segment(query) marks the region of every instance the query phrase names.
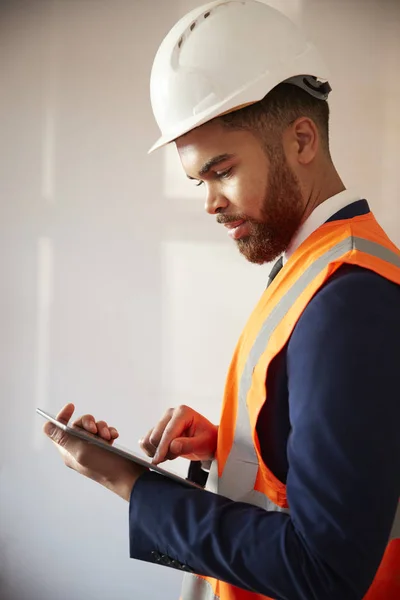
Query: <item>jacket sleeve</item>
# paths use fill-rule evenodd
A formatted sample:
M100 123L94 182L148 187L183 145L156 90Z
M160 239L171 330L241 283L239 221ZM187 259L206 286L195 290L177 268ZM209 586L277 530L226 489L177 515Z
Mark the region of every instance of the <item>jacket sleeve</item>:
M290 514L272 513L201 490L187 488L154 473L144 474L133 488L130 505L130 557L221 579L236 586L281 600L359 600L363 598L375 575L388 540L400 494L400 368L400 288L372 273L359 269L353 269L329 282L310 302L296 326L287 349L287 361L291 431L287 446L289 465L287 488Z

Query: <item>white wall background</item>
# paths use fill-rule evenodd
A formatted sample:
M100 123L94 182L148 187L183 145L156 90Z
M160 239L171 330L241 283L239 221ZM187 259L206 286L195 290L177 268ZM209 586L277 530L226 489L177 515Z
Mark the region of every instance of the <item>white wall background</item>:
M148 157L147 150L158 134L149 105L148 81L152 61L160 40L180 15L199 3L193 0L3 0L0 5L0 290L0 599L5 600L177 599L181 576L175 571L131 561L128 556L127 504L62 466L57 453L41 433L42 421L34 412L37 405L54 412L67 401L75 401L79 413L92 412L120 428L120 443L137 450L136 442L170 405L187 403L217 421L227 365L239 332L266 281L269 268L248 265L203 211L202 195L182 175L173 147ZM345 182L367 198L394 241L400 245L399 173L400 127L400 88L398 69L400 54L400 3L393 0L275 0L271 3L302 23L324 51L332 69L332 151ZM184 464L176 463L174 469L184 473Z

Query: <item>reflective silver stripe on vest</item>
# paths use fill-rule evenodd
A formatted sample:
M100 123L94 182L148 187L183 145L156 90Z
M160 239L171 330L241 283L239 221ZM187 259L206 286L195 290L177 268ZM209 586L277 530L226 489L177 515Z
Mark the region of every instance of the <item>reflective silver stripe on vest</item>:
M373 256L400 268L400 256L395 252L377 243L361 238L355 237L353 239L355 243L353 248L359 251Z
M391 532L390 537L391 540L396 539L400 539L400 504L398 504L398 506L393 524Z
M273 309L264 323L249 354L241 379L239 387L238 408L233 444L222 474L219 479L217 465L213 462L208 480L207 488L237 501L244 501L264 508L268 510L283 510L271 503L265 495L253 489L255 484L258 468L258 461L251 434L251 428L246 401L252 382L253 371L266 347L274 331L298 298L319 274L331 263L339 259L353 250L357 250L379 258L400 268L400 256L394 252L381 245L363 238L351 236L341 241L312 263L299 277L292 286Z
M198 576L186 573L184 576L183 581L181 595L182 600L219 600L219 596L216 596L213 591L211 584L207 581Z

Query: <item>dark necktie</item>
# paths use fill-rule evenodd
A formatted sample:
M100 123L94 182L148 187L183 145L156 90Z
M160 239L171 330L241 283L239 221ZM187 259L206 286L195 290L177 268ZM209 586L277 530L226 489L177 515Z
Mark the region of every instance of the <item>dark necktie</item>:
M271 284L274 279L278 274L282 268L283 266L283 256L281 256L276 262L273 266L269 275L268 280L267 287Z

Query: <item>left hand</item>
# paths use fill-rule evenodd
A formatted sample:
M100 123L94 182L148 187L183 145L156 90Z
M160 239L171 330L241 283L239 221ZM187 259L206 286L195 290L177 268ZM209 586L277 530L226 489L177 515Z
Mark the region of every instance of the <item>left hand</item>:
M43 428L44 433L55 443L63 459L65 465L83 475L103 485L124 499L129 501L132 488L138 478L144 473L146 469L116 454L111 453L95 445L82 440L65 432L50 422L46 422ZM111 444L118 434L114 428L109 428L103 421L97 423L102 426L98 428L92 416L86 416L74 422L74 426L78 425L93 433L97 430L99 435ZM75 408L73 404L68 404L57 414L57 419L67 424L73 415ZM95 423L95 429L92 428Z

